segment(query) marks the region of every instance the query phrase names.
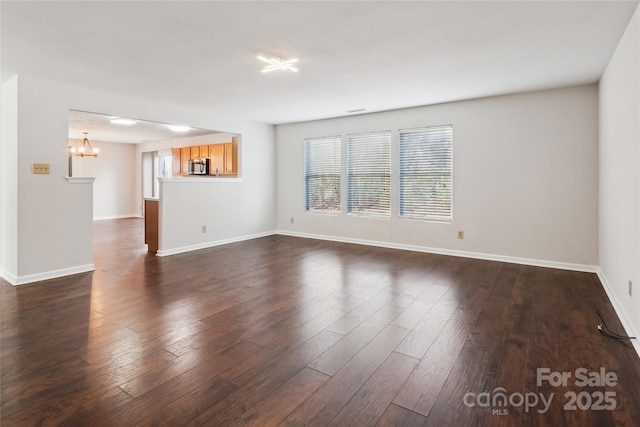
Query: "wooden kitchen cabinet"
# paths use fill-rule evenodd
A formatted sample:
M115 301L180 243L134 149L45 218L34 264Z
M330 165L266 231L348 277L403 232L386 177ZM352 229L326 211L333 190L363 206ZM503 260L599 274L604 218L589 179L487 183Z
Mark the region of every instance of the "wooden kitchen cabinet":
M181 175L181 155L180 150L179 148L175 148L173 149L172 150L172 175L176 176L177 175Z
M209 158L209 147L205 145L206 146L201 146L197 147L199 148L200 158Z
M191 148L189 147L184 147L180 149L181 155L181 174L184 175L188 174L188 162L191 158Z
M233 174L237 173L237 144L233 142L229 143L224 143L224 153L225 161L224 168L225 174Z
M201 146L192 146L172 149L173 159L173 175L188 175L188 164L190 159L210 158L209 175L216 175L216 169L218 175L226 175L237 174L237 142L230 142Z
M216 175L216 169L218 172L218 174L223 174L225 169L225 156L224 144L214 144L208 146L210 162L209 175Z

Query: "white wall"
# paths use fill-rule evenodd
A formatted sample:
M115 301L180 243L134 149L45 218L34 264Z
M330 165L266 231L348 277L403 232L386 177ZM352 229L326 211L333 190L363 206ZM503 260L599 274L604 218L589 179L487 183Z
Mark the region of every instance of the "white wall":
M602 77L600 84L600 202L599 206L600 260L600 276L629 334L637 336L640 331L640 118L640 9L637 9L617 47ZM634 283L633 297L628 294L628 280ZM635 346L640 353L640 344Z
M346 240L366 240L394 246L408 245L433 250L494 258L508 257L527 262L571 268L593 270L598 263L597 204L598 167L597 152L597 89L594 85L490 98L326 120L277 126L277 229L292 234L329 236ZM339 217L304 213L303 144L304 138L340 135L359 132L391 130L395 142L398 129L437 125L452 124L454 141L454 184L453 223L442 224L398 218L397 190L392 192L392 215L390 219L367 219L346 215L346 180L343 166L343 213ZM397 144L392 145L392 189L397 187ZM457 230L465 230L465 240L457 240ZM343 142L343 160L347 149Z
M17 275L17 206L18 186L17 175L18 153L18 79L15 77L2 84L1 93L0 164L0 270L0 274L9 281L13 280Z
M100 149L99 157L73 157L73 177L95 177L93 204L93 211L94 219L104 219L140 216L136 201L136 144L131 144L100 141L98 142L90 140L92 145ZM75 146L79 146L83 140L71 140Z
M67 103L73 92L69 90L42 82L18 77L18 153L16 165L17 173L7 180L17 180L17 218L13 224L8 223L7 228L15 227L17 231L17 269L14 283L20 283L44 279L48 277L75 273L93 268L92 245L91 233L92 229L92 185L69 184L66 179L68 162L67 150L68 134ZM50 163L50 175L35 175L31 173L31 163Z
M272 216L262 214L259 209L262 199L273 196L269 194L248 193L243 185L246 178L209 178L195 177L191 178L161 179L160 186L160 208L159 215L161 226L159 233L159 255L166 255L272 234L275 222ZM206 226L206 233L202 233L202 226Z
M273 166L274 134L272 126L247 122L212 111L193 110L186 107L154 103L113 93L100 92L19 75L18 96L18 141L17 172L7 178L12 182L18 182L17 218L2 218L5 229L17 228L17 265L15 275L18 282L42 279L81 270L92 263L92 195L85 190L83 185L72 185L64 178L67 174L68 110L73 109L129 117L134 117L164 123L183 123L195 127L226 130L243 135L243 146L251 171L246 170L238 192L242 195L241 200L233 209L244 209L248 197L251 201L250 206L256 210L252 214L261 219L258 223L251 217L246 225L238 224L233 229L242 235L273 229L275 208ZM51 175L31 175L29 166L34 162L51 164ZM3 180L3 197L11 185ZM255 156L260 156L262 161L256 161ZM11 243L4 235L3 241Z

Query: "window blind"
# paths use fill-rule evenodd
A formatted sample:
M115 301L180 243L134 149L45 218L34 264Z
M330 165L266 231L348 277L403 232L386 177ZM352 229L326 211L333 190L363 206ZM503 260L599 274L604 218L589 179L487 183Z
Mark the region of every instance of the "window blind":
M347 135L348 213L366 216L390 216L390 148L391 132L381 132Z
M304 145L305 185L305 210L311 212L339 213L341 208L340 203L341 152L341 140L340 136L305 139Z
M399 212L400 217L447 222L452 222L452 125L406 130L400 130L399 135Z

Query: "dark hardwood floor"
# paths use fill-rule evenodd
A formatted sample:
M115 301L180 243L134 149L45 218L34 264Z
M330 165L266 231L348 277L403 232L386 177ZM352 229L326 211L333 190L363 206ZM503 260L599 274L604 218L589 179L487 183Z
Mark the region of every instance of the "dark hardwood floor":
M596 329L598 309L612 329L623 330L595 274L591 274L280 236L274 236L163 258L147 255L141 219L125 219L95 223L95 272L17 287L0 280L2 306L1 343L1 425L132 426L148 425L281 426L455 426L496 425L585 426L640 425L640 362L632 346L601 336ZM576 368L598 373L601 368L618 376L616 384L585 386L576 385ZM538 384L537 369L572 373L566 385ZM565 410L572 393L576 395L575 410Z

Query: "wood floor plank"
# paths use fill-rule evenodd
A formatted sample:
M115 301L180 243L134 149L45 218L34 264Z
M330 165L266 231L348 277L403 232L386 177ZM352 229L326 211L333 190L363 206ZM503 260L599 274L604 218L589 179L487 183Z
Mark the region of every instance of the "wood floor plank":
M299 315L291 315L295 320L289 319L278 324L249 338L253 342L263 347L275 346L284 347L291 345L292 340L305 340L316 334L321 330L326 328L340 318L344 317L345 313L339 310L325 308L318 311L312 310L308 313L305 313L302 320Z
M3 414L3 425L12 426L43 425L70 426L95 425L107 425L111 419L113 408L131 400L130 396L117 387L109 389L104 389L98 392L90 399L83 398L69 401L66 405L47 406L9 414Z
M20 409L34 419L39 418L45 420L56 419L75 412L74 408L87 406L95 399L101 399L105 389L110 389L134 376L139 375L171 360L176 359L174 355L162 350L149 353L144 355L144 364L140 364L140 359L122 360L117 360L110 364L105 366L88 365L84 362L67 366L56 365L53 371L46 370L33 373L34 381L37 381L38 387L31 386L28 390L19 391L21 398L16 400L12 399L13 392L9 383L3 384L3 396L7 397L6 402L16 403L26 398L29 404ZM19 381L18 385L31 384L26 378ZM50 398L52 393L56 393L57 397L53 403ZM67 382L81 387L66 387ZM58 390L64 390L64 393L57 393ZM47 386L48 378L51 384ZM6 410L5 415L10 413Z
M393 325L411 330L419 323L432 307L436 305L441 298L445 295L450 288L444 286L432 285L409 305L392 323Z
M388 405L388 406L382 416L375 425L375 427L422 427L426 421L426 417L420 414L408 410L392 403Z
M300 422L289 417L288 417L282 421L277 427L306 427L306 425Z
M19 413L24 418L15 420L10 417L5 420L6 425L45 425L68 426L99 425L107 425L111 422L114 409L129 402L132 398L125 392L117 387L105 389L91 390L76 394L75 398L67 400L58 405L47 406L38 410L31 410Z
M327 425L342 426L361 426L366 427L375 425L385 411L402 384L403 384L418 362L419 360L399 353L393 352L355 394L335 417Z
M266 329L289 315L292 309L292 300L272 298L262 304L250 304L249 315L240 312L237 317L232 317L218 318L217 321L208 320L210 327L198 334L188 336L167 346L168 351L179 356L194 352L207 353L214 352L233 343L253 336L257 333ZM231 308L223 313L231 313Z
M35 406L39 406L48 401L50 395L61 387L83 388L81 382L88 364L79 358L73 358L68 360L26 375L18 379L2 379L2 398L0 403L2 412L5 417L19 411L31 409Z
M456 298L451 297L438 300L438 304L430 308L420 321L411 331L395 351L414 358L421 359L447 323L456 310L458 303Z
M237 388L233 385L218 377L219 373L259 350L256 345L245 341L219 353L206 358L192 368L153 388L114 411L112 421L118 425L124 425L133 424L138 425L150 422L158 418L159 413L164 417L174 417L180 420L180 424L187 422L217 402Z
M447 377L467 338L468 332L464 308L460 308L434 341L412 374L392 402L423 415L428 416L445 382Z
M233 425L242 426L253 426L257 427L270 426L278 424L292 411L311 394L317 390L330 376L309 368L303 368L300 372L276 389L272 394L255 405L250 407Z
M258 350L258 346L243 341L234 346L228 347L229 351L225 352L226 348L221 348L217 351L206 354L198 353L192 353L171 359L152 368L147 370L141 375L119 384L121 388L133 397L138 397L173 379L178 378L183 374L195 368L209 365L209 361L217 355L222 354L222 358L215 358L214 364L218 367L221 359L225 360L225 369L231 363L237 361L236 357L240 355L249 354ZM230 352L234 354L234 358L229 361L227 356ZM248 351L243 350L248 347ZM241 350L237 351L239 347Z
M242 386L256 377L258 373L266 369L280 356L286 353L290 349L272 346L259 351L255 352L247 358L239 362L233 366L223 371L220 375L220 377L238 386ZM290 346L295 348L295 345Z
M268 368L273 362L287 353L294 350L302 344L316 335L324 331L332 333L324 328L335 319L345 314L337 310L329 309L327 312L315 319L302 325L295 333L283 336L281 335L281 331L278 331L277 341L266 346L263 351L257 352L251 357L224 371L221 376L240 386L245 384L250 381L263 370ZM341 338L340 334L334 333L330 335L337 340Z
M491 369L489 369L488 379L486 382L485 390L480 389L472 392L477 393L484 392L492 392L492 396L502 391L505 395L509 396L515 393L519 393L524 394L530 391L525 389L526 376L526 363L529 350L529 339L518 335L508 335L500 347L500 351L501 355L498 360L495 375L491 376ZM520 424L523 410L522 406L514 406L500 402L496 400L497 405L491 408L499 411L496 413L491 413L488 424L492 426L516 426Z
M325 425L331 420L392 352L409 331L393 326L387 326L334 375L316 392L311 396L291 414L292 418L310 425Z
M194 418L200 415L211 406L223 400L238 388L236 386L219 377L214 377L203 382L199 381L194 384L189 385L190 390L185 394L167 405L159 407L153 400L147 400L149 406L144 410L136 409L134 415L142 414L147 416L143 424L152 425L167 425L178 426L187 425ZM133 420L127 416L126 423L131 423Z
M296 348L275 360L265 369L257 373L251 380L237 389L221 402L213 406L194 420L195 423L206 423L210 425L227 425L234 422L246 412L249 407L254 405L267 397L279 386L287 381L305 368L308 363L339 340L342 336L333 332L325 330L301 344Z
M87 342L86 349L80 352L81 357L88 363L92 365L98 365L105 364L112 360L127 356L133 353L137 353L145 346L146 342L143 336L129 329L118 324L108 324L89 331ZM113 329L108 326L113 326Z
M367 319L359 326L346 335L341 340L311 363L308 366L327 374L332 375L339 371L345 364L377 335L390 324L397 315L402 311L401 307L391 305L387 305L379 310ZM409 331L401 329L403 336Z
M355 308L347 314L339 319L326 329L345 335L347 334L359 325L366 319L388 304L393 299L393 295L388 292L383 291L375 295L371 298Z
M486 411L479 411L477 407L470 407L464 403L465 395L470 392L477 394L488 391L483 387L486 383L487 353L485 349L465 343L458 356L428 415L425 426L463 425L478 426L486 425L487 420L492 414ZM451 411L452 407L456 407L456 411Z

